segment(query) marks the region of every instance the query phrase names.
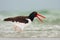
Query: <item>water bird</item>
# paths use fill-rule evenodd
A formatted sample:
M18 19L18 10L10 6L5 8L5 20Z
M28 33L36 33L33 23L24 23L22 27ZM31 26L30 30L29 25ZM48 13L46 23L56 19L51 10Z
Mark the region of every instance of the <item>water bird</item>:
M23 31L24 29L24 27L26 27L32 23L35 17L36 17L42 22L43 22L41 18L39 17L45 18L47 17L43 16L35 11L32 12L32 14L31 12L29 16L21 16L13 17L5 18L4 21L9 21L13 23L15 25L14 28L16 31Z

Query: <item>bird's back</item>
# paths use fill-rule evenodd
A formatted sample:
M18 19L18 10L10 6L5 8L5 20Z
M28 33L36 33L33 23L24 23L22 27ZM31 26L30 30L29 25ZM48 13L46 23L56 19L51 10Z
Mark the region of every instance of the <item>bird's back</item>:
M25 19L29 17L27 16L18 16L16 17L12 17L4 19L4 21L10 21L15 22L19 22L23 23L23 22L27 23L28 21Z

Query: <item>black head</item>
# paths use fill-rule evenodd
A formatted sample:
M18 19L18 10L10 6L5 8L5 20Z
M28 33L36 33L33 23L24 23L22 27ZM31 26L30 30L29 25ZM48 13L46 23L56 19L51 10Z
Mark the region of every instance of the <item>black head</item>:
M36 11L33 12L29 16L28 18L30 19L32 22L36 16L40 21L43 22L42 19L40 17L42 17L42 18L47 18L41 15L41 14L39 14ZM40 17L39 17L40 16Z
M37 12L35 11L33 12L29 15L29 20L30 18L32 22L37 15Z

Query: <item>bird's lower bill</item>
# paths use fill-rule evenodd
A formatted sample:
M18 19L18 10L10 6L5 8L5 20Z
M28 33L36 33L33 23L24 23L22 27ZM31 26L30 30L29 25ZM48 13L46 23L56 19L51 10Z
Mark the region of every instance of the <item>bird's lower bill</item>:
M45 18L47 17L40 15L42 14L37 14L36 18L37 17L42 23L44 21L40 18Z

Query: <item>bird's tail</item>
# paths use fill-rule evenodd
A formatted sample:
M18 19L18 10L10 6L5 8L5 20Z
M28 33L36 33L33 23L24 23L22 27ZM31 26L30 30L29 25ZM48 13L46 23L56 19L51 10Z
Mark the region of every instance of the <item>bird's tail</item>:
M13 19L11 18L7 18L2 21L11 21Z
M11 21L11 18L0 18L0 21Z

